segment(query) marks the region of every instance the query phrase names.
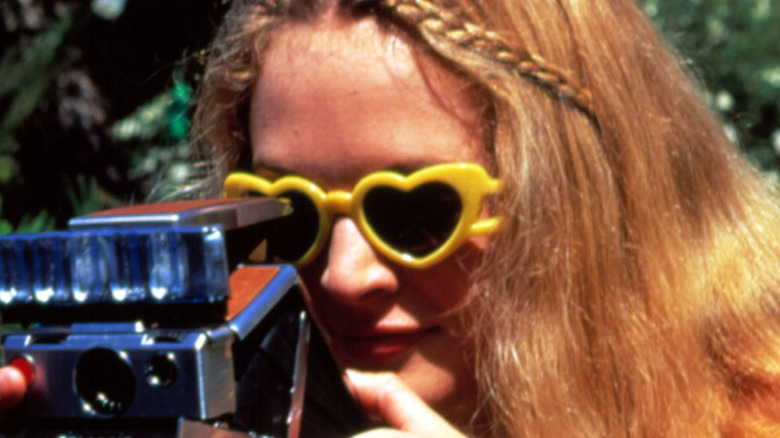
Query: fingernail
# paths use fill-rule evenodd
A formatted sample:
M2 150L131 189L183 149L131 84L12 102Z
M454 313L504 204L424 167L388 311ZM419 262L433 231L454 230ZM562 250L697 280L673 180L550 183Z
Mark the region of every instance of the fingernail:
M29 385L33 380L35 376L35 369L31 363L26 359L22 357L16 357L9 365L14 368L20 372L24 378L25 382Z
M364 373L362 373L359 371L350 368L346 368L344 371L347 377L351 380L358 380L362 378L365 379Z

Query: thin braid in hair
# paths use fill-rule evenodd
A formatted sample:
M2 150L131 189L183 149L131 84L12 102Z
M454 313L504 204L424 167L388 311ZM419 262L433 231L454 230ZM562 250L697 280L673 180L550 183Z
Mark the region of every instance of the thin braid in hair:
M399 16L413 23L418 24L423 33L432 38L447 41L467 49L471 48L506 69L531 80L561 98L570 102L590 116L594 114L592 94L589 89L572 79L569 74L540 55L521 48L513 48L496 33L464 19L452 12L429 0L339 0L346 4L366 6L374 5L389 9ZM288 0L250 0L250 4L269 14L273 14L287 6Z
M590 90L573 80L565 71L549 62L544 58L525 49L512 48L496 33L463 19L455 14L428 0L379 0L378 5L392 10L401 17L419 25L422 32L435 39L443 39L463 48L471 48L499 64L505 68L531 80L558 96L570 102L589 115L593 115L593 99Z

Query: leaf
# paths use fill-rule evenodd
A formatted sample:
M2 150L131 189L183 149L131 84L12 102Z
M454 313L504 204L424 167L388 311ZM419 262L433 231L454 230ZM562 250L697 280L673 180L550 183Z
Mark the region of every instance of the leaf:
M93 178L89 178L82 174L78 174L75 181L68 181L67 184L66 192L75 216L82 216L99 210L104 207L100 202L97 181Z
M13 227L11 223L4 219L0 219L0 235L7 235L13 233Z
M29 213L25 214L14 232L22 234L33 233L38 233L51 230L55 228L55 219L46 210L40 210L35 216L31 217Z

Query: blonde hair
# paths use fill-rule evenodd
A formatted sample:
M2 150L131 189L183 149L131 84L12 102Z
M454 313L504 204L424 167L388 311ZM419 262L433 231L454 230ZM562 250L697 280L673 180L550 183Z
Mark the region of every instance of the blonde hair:
M780 429L780 321L777 286L780 273L779 201L729 142L687 74L631 0L395 0L355 1L352 7L395 23L445 62L481 86L492 105L489 121L496 174L505 182L498 207L505 222L474 281L480 295L474 303L478 377L491 436L731 436L777 436ZM319 2L286 0L235 1L216 40L204 75L194 134L203 156L213 158L212 174L219 178L247 151L246 104L251 86L262 73L262 57L276 30L287 21L313 19L322 7Z

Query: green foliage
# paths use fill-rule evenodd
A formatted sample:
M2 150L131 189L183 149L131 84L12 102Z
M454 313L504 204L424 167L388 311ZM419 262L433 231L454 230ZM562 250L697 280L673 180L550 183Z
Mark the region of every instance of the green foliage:
M59 63L57 57L65 35L72 27L73 18L71 14L65 14L39 34L23 35L17 44L7 49L0 60L0 95L0 99L10 101L0 124L0 183L6 183L15 177L19 169L12 156L20 146L14 135L14 131L22 121L26 119L38 104L53 78L52 74Z
M168 136L177 140L182 140L186 138L189 132L190 123L189 116L189 111L192 99L192 92L190 86L184 81L179 79L174 82L174 85L170 93L171 97L171 104L169 108L167 120L168 127L167 132Z
M0 214L0 233L47 230L64 226L69 218L129 202L144 202L152 192L167 192L180 185L190 172L187 141L192 94L185 64L181 59L186 46L174 37L184 29L176 26L188 25L205 35L205 29L177 19L186 15L162 17L157 28L149 30L150 16L130 7L126 20L96 16L88 3L63 0L10 0L0 3L0 32L5 31L0 67L0 157L0 197L6 207ZM209 21L210 0L166 0L165 5L134 3L132 7L180 14L182 5L192 6L194 13ZM170 50L169 59L162 59L157 50ZM148 51L138 50L145 45L152 45Z
M5 49L0 62L0 102L3 102L4 111L0 124L0 185L6 186L23 178L17 158L17 153L22 146L16 137L16 131L40 103L55 77L67 62L67 56L62 52L64 37L72 30L74 18L71 9L65 9L38 33L22 33L17 43ZM15 224L7 219L0 218L0 234L40 232L54 228L55 222L54 217L45 210L24 212ZM4 216L2 212L3 197L0 193L0 217ZM4 9L4 15L10 12Z
M150 101L140 106L128 116L114 123L110 129L110 134L116 141L123 142L139 141L148 142L182 141L187 137L189 130L189 118L192 102L192 89L186 81L180 78L184 73L176 70L172 86L167 90L162 91Z
M13 225L7 220L0 218L0 235L4 235L9 234L13 232ZM0 214L2 211L2 198L0 198Z
M35 214L29 213L25 213L18 226L15 227L12 223L5 219L0 218L0 235L4 235L13 233L17 233L21 234L26 233L36 233L53 229L54 225L54 219L48 212L41 210ZM2 198L0 198L0 216L2 212Z
M711 92L711 106L725 119L727 134L745 150L748 157L766 171L777 172L780 168L780 50L780 4L773 0L641 0L644 9L676 48L688 58L693 69Z
M100 210L104 204L99 201L100 197L97 181L93 178L88 177L84 175L77 175L76 179L67 186L67 195L74 212L73 216L82 216Z
M42 210L35 214L27 213L26 212L19 224L13 232L16 233L38 233L44 231L50 230L54 228L54 218L49 213L44 210Z
M13 131L32 111L39 102L42 96L47 89L52 77L52 71L58 61L55 57L62 44L64 37L72 26L72 14L67 14L58 19L49 27L40 34L31 36L24 35L18 44L6 51L0 61L0 75L3 79L0 83L0 98L5 98L11 94L11 103L0 126L0 152L15 152L18 146L13 139Z
M177 71L171 88L160 94L139 108L128 117L118 121L111 127L111 136L118 142L139 144L131 152L131 166L127 174L133 179L140 181L141 190L154 199L164 198L187 182L192 171L192 164L189 160L190 147L187 139L189 132L192 103L192 90L190 85L182 79L183 72Z

